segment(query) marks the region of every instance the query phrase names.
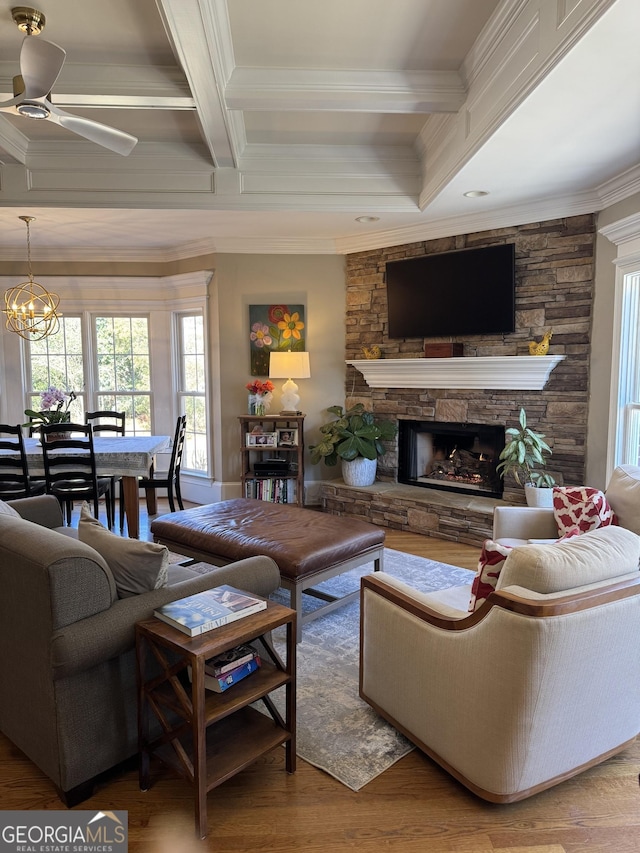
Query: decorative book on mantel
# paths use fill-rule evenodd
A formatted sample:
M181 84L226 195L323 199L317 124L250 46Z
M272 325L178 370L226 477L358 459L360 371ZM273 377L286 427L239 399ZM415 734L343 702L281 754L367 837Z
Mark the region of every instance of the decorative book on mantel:
M192 637L266 609L267 601L227 585L223 585L163 605L153 612L156 617Z

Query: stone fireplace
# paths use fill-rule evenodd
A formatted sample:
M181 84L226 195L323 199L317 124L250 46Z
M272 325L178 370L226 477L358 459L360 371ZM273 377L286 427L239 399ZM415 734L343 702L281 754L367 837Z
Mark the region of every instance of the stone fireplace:
M453 429L470 424L499 429L503 442L505 428L516 426L521 406L526 410L529 425L546 436L554 451L547 469L560 484L584 484L592 321L595 221L590 214L369 250L347 256L345 384L347 404L362 402L378 416L408 422L447 425ZM425 359L423 339L391 339L388 335L385 265L389 261L464 248L492 245L502 242L515 243L516 297L516 329L514 333L442 339L463 345L463 359ZM442 480L440 485L408 482L397 472L403 458L434 451L409 450L400 442L378 461L378 482L360 491L332 481L323 487L321 498L325 511L371 520L375 524L478 545L491 534L493 508L498 502L524 503L523 490L512 479L490 486L483 494L469 483L452 491L452 481ZM531 359L528 342L540 339L547 329L554 330L549 355L565 355L544 383L535 387L512 383L508 377L458 381L456 374L460 362L490 361L499 366L501 357ZM350 361L363 359L363 349L378 345L383 355L375 369L382 374L377 381L368 381ZM420 376L394 383L388 381L386 371L403 358ZM475 454L473 438L470 445L458 445L458 449ZM423 473L410 469L407 479L422 477ZM446 448L436 454L446 456L455 450ZM504 485L502 497L495 494Z
M474 495L500 498L503 492L503 482L496 470L500 453L505 443L504 427L480 424L454 423L400 419L399 423L398 444L398 468L397 481L404 484Z

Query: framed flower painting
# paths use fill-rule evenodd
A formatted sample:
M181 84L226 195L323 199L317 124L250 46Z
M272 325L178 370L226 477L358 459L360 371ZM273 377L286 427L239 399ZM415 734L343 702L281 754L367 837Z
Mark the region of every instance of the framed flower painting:
M305 351L305 337L306 327L304 305L272 304L274 305L249 305L249 332L251 365L251 376L269 376L269 354L273 351Z

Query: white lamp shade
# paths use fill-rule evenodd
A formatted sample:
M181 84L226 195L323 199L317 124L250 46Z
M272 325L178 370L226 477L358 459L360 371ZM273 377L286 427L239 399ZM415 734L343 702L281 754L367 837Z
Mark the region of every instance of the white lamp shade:
M300 352L286 351L284 352L270 352L269 377L274 378L287 379L283 385L281 398L282 412L294 413L299 411L300 398L298 394L298 387L292 379L310 378L309 352Z
M276 352L270 352L269 373L269 378L295 379L310 378L309 352L296 352L292 351Z

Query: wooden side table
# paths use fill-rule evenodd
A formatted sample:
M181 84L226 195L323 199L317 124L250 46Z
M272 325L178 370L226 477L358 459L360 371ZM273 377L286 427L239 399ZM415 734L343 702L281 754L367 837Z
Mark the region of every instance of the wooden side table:
M195 792L195 820L197 833L203 839L207 834L206 794L275 747L285 744L285 766L289 773L295 772L296 755L295 730L295 658L296 614L294 610L269 601L265 610L192 638L156 618L136 624L140 769L140 789L149 790L150 756L154 755L194 784ZM204 662L234 647L260 638L266 650L259 669L221 694L204 690ZM269 631L286 624L286 662L282 661L271 643ZM286 690L286 706L284 719L268 694L282 685ZM163 729L161 735L151 736L151 722L154 716ZM249 706L260 699L267 708L269 716ZM188 665L193 673L190 688L185 678Z

